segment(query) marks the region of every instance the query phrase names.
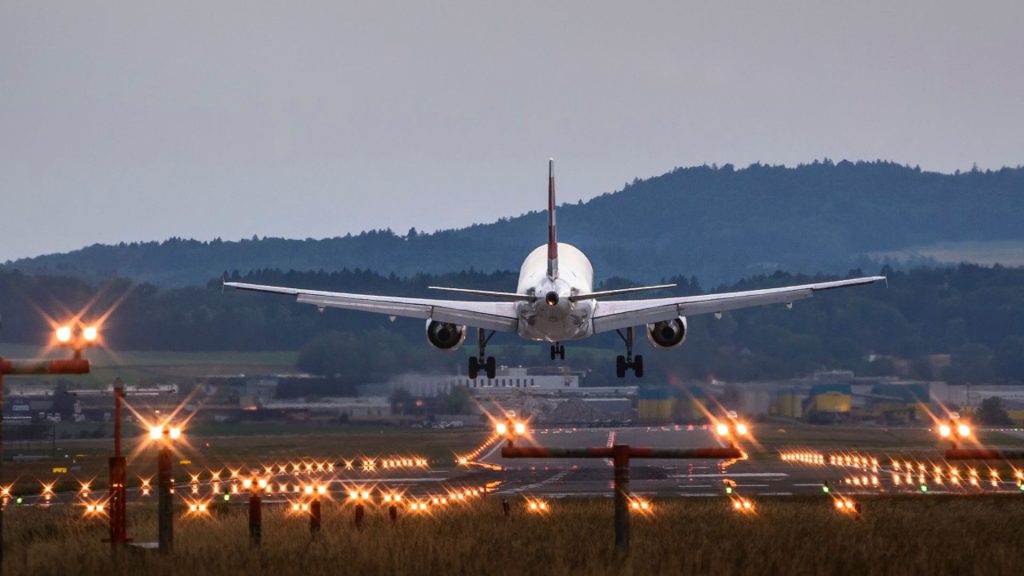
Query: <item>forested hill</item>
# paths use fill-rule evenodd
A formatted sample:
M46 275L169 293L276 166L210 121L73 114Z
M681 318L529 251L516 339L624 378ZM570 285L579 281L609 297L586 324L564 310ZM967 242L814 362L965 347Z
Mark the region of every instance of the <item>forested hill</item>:
M1024 240L1024 167L943 175L886 162L858 163L824 161L792 168L756 165L736 170L732 166L680 168L666 174L626 185L622 190L559 209L559 240L579 246L592 259L598 279L615 275L648 282L676 275L695 276L708 285L780 269L813 273L841 273L853 267L879 268L864 255L945 241ZM486 224L428 234L379 231L319 240L262 239L202 242L177 238L162 242L91 246L77 251L9 262L5 268L76 275L93 279L119 275L169 286L198 285L225 272L265 269L333 271L358 268L402 276L463 270L517 270L524 255L546 240L544 213L539 211Z

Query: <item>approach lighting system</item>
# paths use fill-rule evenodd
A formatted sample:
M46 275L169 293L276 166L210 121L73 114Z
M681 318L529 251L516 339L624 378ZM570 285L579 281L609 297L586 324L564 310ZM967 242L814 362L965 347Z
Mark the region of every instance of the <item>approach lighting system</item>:
M529 512L537 514L543 514L549 512L549 507L547 502L543 500L537 500L529 500L527 507Z
M65 324L56 327L54 330L54 338L58 345L71 348L76 358L80 357L81 353L85 348L94 344L99 340L99 327L95 325L84 326L79 324Z
M738 512L743 513L754 513L754 508L753 504L750 500L743 498L734 498L733 501L733 509Z
M506 438L510 445L518 437L525 435L527 432L527 427L525 422L517 420L510 416L505 422L495 422L495 431L497 435Z
M744 437L749 435L750 429L747 424L730 417L730 421L720 421L715 424L715 431L717 435L723 438L736 437Z
M651 502L645 499L639 498L635 498L630 500L629 506L631 510L636 512L643 513L649 513L653 511L653 506Z
M168 426L164 423L159 425L150 425L148 429L148 436L151 441L156 441L165 440L176 441L182 438L183 432L182 427L178 426Z

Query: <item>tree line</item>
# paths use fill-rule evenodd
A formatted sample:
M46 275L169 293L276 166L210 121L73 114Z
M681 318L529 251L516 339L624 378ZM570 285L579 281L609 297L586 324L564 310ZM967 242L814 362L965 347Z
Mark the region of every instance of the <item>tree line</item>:
M686 343L671 351L652 350L644 341L637 352L644 354L649 378L744 380L790 377L828 368L854 369L857 373L945 379L951 382L1024 383L1024 269L963 265L955 267L884 270L889 284L830 291L796 303L791 311L778 305L723 314L721 321L707 315L691 318ZM109 313L103 329L105 343L115 350L221 351L299 350L299 368L313 373L363 380L411 370L455 372L472 352L440 353L426 344L423 321L328 309L322 313L289 297L221 289L219 278L204 286L166 289L118 278L98 285L73 277L0 271L0 341L27 344L47 343L53 332L46 315L58 318L86 308L86 322ZM437 297L428 284L510 291L516 284L516 273L468 271L441 275L387 276L364 270L305 272L267 270L227 276L233 280L338 291ZM621 352L621 345L614 333L567 345L567 363L574 368L591 370L590 384L611 383L613 356ZM511 364L548 364L546 346L521 341L511 335L496 337L491 344L499 361ZM825 276L803 276L778 272L715 287L714 291L752 289L825 280ZM673 294L697 294L707 292L694 277L665 278L680 285ZM614 288L637 284L625 278L608 278L600 288Z

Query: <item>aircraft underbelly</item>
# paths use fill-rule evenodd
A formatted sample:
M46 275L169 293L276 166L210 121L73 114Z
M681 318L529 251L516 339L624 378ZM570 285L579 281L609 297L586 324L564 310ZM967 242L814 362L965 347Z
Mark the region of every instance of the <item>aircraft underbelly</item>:
M580 326L556 319L538 317L533 325L520 322L518 332L519 336L525 339L537 341L560 342L585 338L593 334L592 324L589 320Z

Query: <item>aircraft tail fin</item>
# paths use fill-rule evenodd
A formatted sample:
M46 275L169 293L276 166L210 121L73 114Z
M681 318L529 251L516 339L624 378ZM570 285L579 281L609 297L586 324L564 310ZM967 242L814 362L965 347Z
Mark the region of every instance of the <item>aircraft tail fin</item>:
M553 159L549 159L548 212L548 259L547 274L549 278L554 279L558 277L558 255L557 244L556 221L555 213L556 209L555 194L555 183L553 169Z

